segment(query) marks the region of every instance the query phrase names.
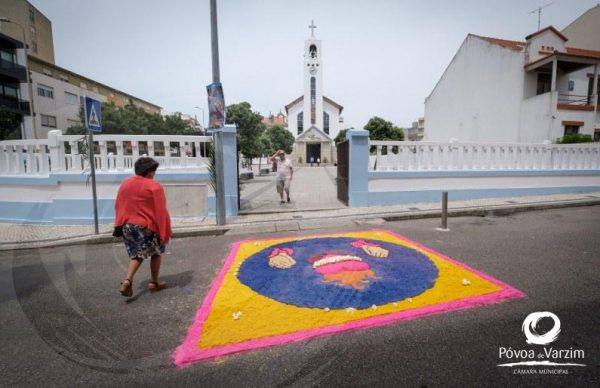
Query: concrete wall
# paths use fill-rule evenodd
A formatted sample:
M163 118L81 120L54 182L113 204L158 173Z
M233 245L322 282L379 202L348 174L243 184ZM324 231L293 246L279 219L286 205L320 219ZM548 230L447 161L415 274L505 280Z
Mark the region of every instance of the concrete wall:
M591 8L565 28L562 32L568 39L568 46L593 50L600 50L600 23L600 4L599 4L592 8Z
M54 63L54 53L52 29L52 25L50 20L26 0L2 0L0 3L0 15L23 26L25 30L25 38L29 46L28 53L47 62ZM23 41L23 30L19 25L12 23L2 23L1 32L19 41ZM34 14L34 21L30 20L29 14L30 8Z
M52 174L47 177L0 177L0 222L63 224L88 224L93 222L92 186L86 182L88 176L80 173L65 174ZM166 173L158 171L156 178L164 186L169 210L173 218L200 217L211 215L210 210L213 195L209 183L208 173ZM112 173L97 175L97 186L99 217L100 223L111 223L114 219L114 203L120 182L133 174Z
M469 34L431 94L425 101L425 122L424 141L437 141L446 142L453 138L462 141L511 142L518 141L518 110L523 97L523 53L493 44Z
M518 129L520 134L519 141L529 143L540 143L545 140L551 141L555 139L556 131L553 125L553 117L552 112L556 110L557 92L552 92L539 95L526 99L521 104L520 109Z

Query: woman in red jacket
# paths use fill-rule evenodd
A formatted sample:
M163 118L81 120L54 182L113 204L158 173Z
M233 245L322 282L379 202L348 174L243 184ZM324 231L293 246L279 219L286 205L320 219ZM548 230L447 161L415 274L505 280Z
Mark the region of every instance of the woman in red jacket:
M151 279L147 288L152 292L164 289L166 284L158 280L161 263L161 255L165 250L165 246L171 238L171 225L170 216L166 207L166 199L163 188L159 183L153 180L159 164L154 159L147 157L141 157L135 163L135 172L136 176L128 178L122 182L118 192L115 204L115 228L122 227L124 241L130 260L126 278L121 282L120 291L123 296L133 296L132 283L134 275L145 258L150 257Z

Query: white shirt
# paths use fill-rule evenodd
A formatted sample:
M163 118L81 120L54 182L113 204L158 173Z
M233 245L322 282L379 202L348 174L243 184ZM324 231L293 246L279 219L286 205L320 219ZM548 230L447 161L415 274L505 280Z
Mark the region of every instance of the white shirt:
M292 169L292 165L291 161L288 157L284 160L283 160L279 157L277 159L277 175L278 179L282 179L281 180L289 178L290 174L290 170Z

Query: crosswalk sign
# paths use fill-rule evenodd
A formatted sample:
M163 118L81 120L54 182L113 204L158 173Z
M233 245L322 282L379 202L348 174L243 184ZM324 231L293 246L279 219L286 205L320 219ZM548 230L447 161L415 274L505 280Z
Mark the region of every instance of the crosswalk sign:
M86 128L94 132L102 132L102 128L101 107L100 101L93 99L89 97L85 97L85 118Z

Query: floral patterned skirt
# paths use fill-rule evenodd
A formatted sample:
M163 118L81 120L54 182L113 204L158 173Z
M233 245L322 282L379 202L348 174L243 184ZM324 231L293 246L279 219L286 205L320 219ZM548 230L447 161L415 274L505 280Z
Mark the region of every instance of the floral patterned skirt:
M136 259L141 261L148 257L151 257L155 255L160 255L165 252L165 247L156 234L145 227L132 224L125 224L123 227L123 240L128 254L131 259Z

